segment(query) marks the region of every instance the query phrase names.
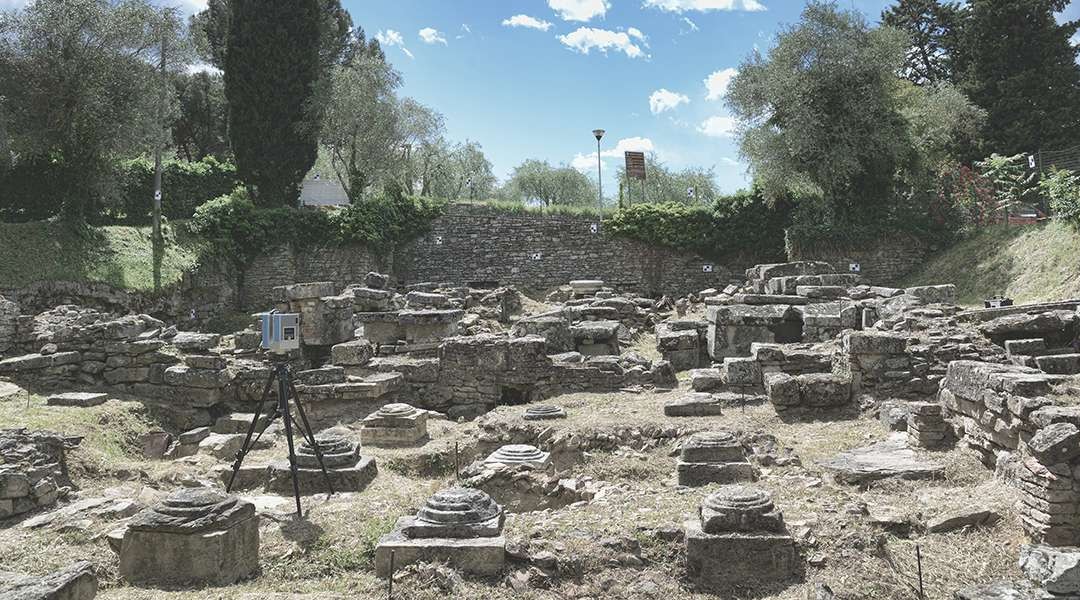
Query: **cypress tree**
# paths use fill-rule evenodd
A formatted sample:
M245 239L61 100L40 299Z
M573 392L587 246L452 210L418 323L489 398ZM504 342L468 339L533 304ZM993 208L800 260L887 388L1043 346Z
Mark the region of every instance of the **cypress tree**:
M1079 30L1077 21L1058 25L1053 14L1068 6L1068 0L971 0L963 23L962 43L956 58L962 86L974 102L989 112L985 136L988 151L1005 155L1047 149L1057 149L1076 145L1080 139L1080 66L1076 64L1077 52L1069 40Z
M253 189L255 202L261 206L294 206L299 199L299 184L316 161L319 130L319 113L313 107L321 72L320 44L322 17L319 0L232 0L227 51L224 58L225 93L229 104L229 135L240 178Z

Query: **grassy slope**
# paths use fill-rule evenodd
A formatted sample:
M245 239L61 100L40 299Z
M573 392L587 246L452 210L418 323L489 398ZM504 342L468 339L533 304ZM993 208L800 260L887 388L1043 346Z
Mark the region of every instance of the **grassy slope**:
M933 258L920 270L907 279L906 285L953 283L957 285L961 303L967 305L981 305L983 299L1000 293L1013 298L1018 303L1049 301L1080 297L1080 234L1060 223L1052 222L1044 225L1015 227L997 226L983 230Z
M58 223L34 222L30 223L0 223L0 250L5 258L0 261L0 288L22 286L42 280L87 281L104 282L124 289L149 290L153 287L152 274L151 229L146 227L108 226L77 231ZM162 282L166 285L179 279L183 271L194 265L197 254L196 242L179 233L166 235L166 250L162 267Z

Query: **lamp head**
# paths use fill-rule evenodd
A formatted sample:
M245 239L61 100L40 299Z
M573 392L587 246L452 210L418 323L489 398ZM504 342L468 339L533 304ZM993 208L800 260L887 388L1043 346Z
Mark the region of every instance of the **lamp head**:
M604 136L605 132L605 130L601 129L594 129L593 133L597 141L600 141L603 136Z

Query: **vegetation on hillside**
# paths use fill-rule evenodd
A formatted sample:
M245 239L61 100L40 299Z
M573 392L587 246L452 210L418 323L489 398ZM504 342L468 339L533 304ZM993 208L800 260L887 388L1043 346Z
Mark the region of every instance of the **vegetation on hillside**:
M979 231L928 261L925 266L907 278L904 285L956 284L961 304L980 307L984 299L1000 294L1013 298L1018 303L1050 301L1080 297L1080 232L1060 221L1052 221L1044 225L1030 226L995 225Z
M3 241L4 260L0 261L0 288L17 288L39 281L102 282L122 289L148 291L153 289L153 266L150 241L151 231L149 227L112 226L96 227L77 227L61 222L35 222L31 223L0 223L0 237ZM162 267L162 280L165 285L179 280L183 272L195 266L202 248L199 240L185 233L183 227L167 227L165 251Z

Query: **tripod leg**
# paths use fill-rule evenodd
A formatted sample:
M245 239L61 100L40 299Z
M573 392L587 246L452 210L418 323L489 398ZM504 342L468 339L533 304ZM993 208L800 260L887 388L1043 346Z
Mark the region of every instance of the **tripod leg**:
M302 518L301 496L300 494L293 434L292 427L292 420L289 412L287 383L285 377L289 375L287 370L284 377L280 372L278 376L279 402L279 411L282 413L288 446L290 469L298 518Z
M269 393L276 376L274 371L271 371L263 390L259 403L245 437L244 443L241 448L237 453L232 472L228 483L226 487L226 492L230 492L238 472L244 459L251 448L252 438L263 409L263 407L269 398Z
M293 397L295 406L303 424L300 429L304 430L309 437L310 442L328 487L328 498L335 493L331 478L329 476L325 466L321 450L315 438L314 433L307 418L290 373L287 379L287 383Z

